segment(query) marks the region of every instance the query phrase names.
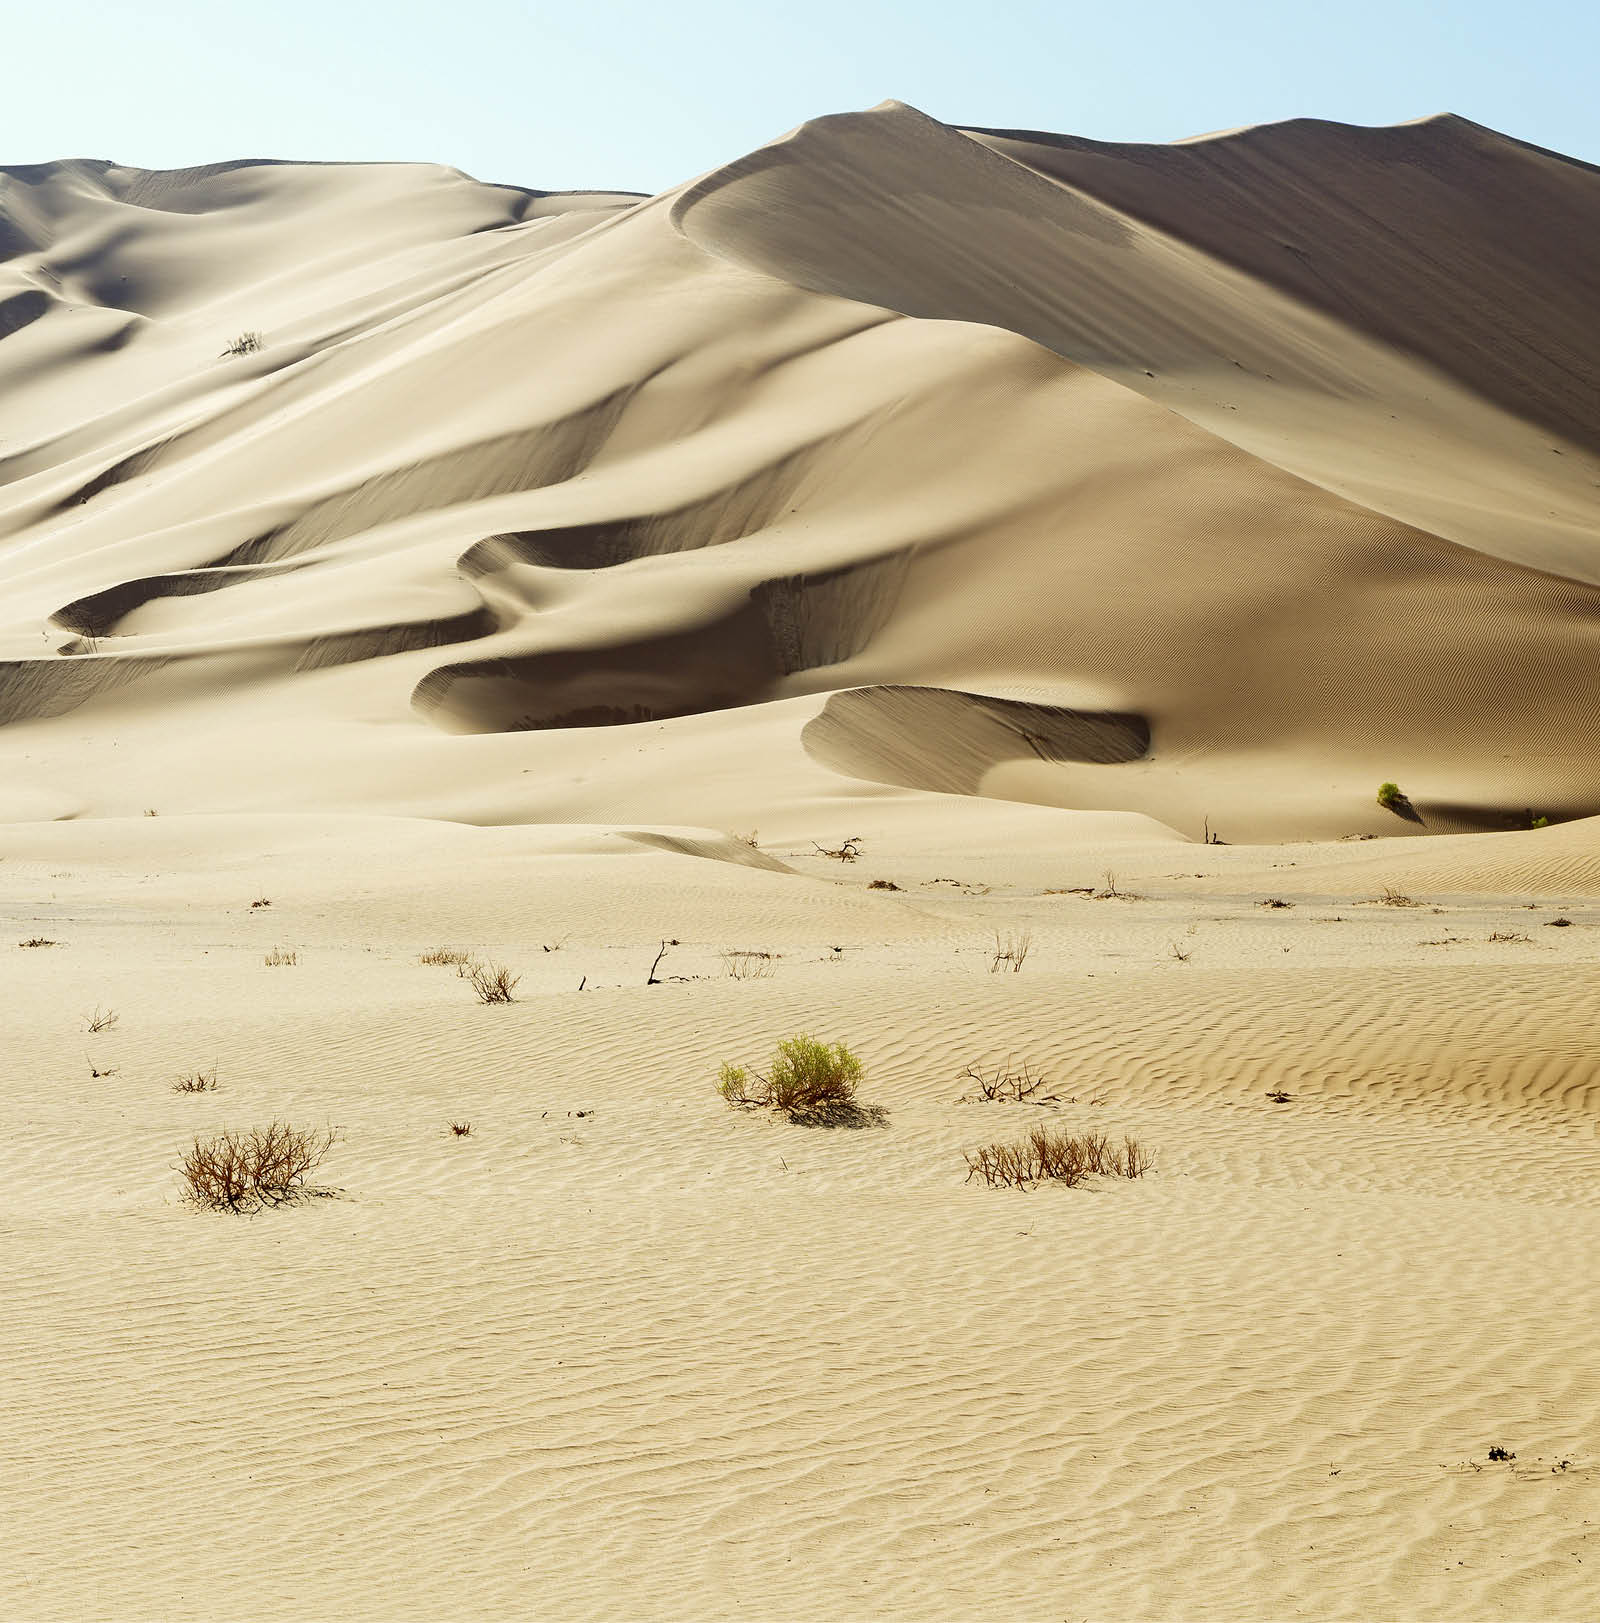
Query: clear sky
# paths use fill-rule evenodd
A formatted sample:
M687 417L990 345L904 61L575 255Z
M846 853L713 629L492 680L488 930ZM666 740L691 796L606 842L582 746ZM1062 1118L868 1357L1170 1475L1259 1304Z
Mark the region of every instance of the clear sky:
M1104 139L1162 141L1248 123L1306 115L1372 125L1449 110L1540 145L1600 164L1600 0L1103 0L1091 5L1068 0L812 0L808 3L621 0L261 0L26 0L7 8L0 164L95 156L153 169L239 157L426 160L452 164L482 178L544 188L663 189L751 149L807 118L898 97L947 122L1057 130Z

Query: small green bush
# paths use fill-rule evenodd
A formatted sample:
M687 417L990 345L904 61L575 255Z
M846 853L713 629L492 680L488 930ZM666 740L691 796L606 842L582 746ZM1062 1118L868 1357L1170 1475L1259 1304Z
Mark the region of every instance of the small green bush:
M1390 810L1403 803L1407 798L1395 782L1382 782L1379 787L1377 793L1377 803L1385 809Z
M816 1118L855 1109L855 1088L864 1073L860 1060L842 1044L826 1044L807 1034L797 1034L778 1043L768 1076L742 1067L725 1064L720 1067L718 1089L724 1099L733 1104L776 1109L795 1119Z

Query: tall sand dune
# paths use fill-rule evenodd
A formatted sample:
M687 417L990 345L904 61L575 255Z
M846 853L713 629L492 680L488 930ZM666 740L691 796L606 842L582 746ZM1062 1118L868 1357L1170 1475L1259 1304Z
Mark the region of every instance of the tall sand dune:
M1593 305L1600 173L1449 117L1375 131L1305 121L1154 149L951 127L891 104L810 124L664 198L530 192L427 167L242 163L158 175L83 162L5 171L0 414L0 708L35 789L97 815L138 811L150 795L106 759L133 726L140 770L175 785L191 750L213 763L206 781L164 793L165 810L239 810L263 793L306 810L392 807L381 759L400 747L431 783L529 778L513 819L540 821L551 731L649 725L661 739L661 779L627 814L689 823L759 818L760 802L712 809L678 768L681 717L814 695L819 729L773 722L793 744L779 796L813 784L847 800L864 782L1146 813L1191 836L1208 823L1247 839L1495 828L1595 813L1591 686L1600 482ZM1028 749L954 767L941 723L912 720L894 744L818 752L827 696L905 686L973 699L1137 716L1148 745L1117 768ZM1404 824L1371 804L1378 781L1402 781L1419 818ZM527 731L511 753L472 740Z

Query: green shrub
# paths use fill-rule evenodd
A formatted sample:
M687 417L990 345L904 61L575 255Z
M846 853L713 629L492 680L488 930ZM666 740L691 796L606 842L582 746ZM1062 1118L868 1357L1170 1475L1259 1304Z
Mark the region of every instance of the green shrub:
M725 1064L720 1067L718 1089L724 1099L733 1104L776 1109L795 1119L819 1118L856 1109L855 1088L864 1073L860 1060L842 1044L826 1044L807 1034L797 1034L778 1043L768 1076L743 1067Z
M1385 782L1380 784L1377 793L1377 803L1385 809L1390 810L1405 802L1407 798L1395 782Z

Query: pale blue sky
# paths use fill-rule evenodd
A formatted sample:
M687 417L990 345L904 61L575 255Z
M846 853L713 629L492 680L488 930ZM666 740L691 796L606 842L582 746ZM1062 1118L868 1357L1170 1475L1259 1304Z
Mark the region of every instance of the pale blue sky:
M657 191L749 150L806 118L897 97L949 122L1061 130L1104 139L1164 141L1224 127L1303 115L1379 124L1450 110L1540 145L1600 163L1600 0L1328 0L1106 0L1090 5L1032 0L818 1L802 4L545 0L285 0L245 6L232 0L45 0L7 8L0 164L85 155L162 168L236 157L427 160L453 164L479 177L550 189L592 186Z

